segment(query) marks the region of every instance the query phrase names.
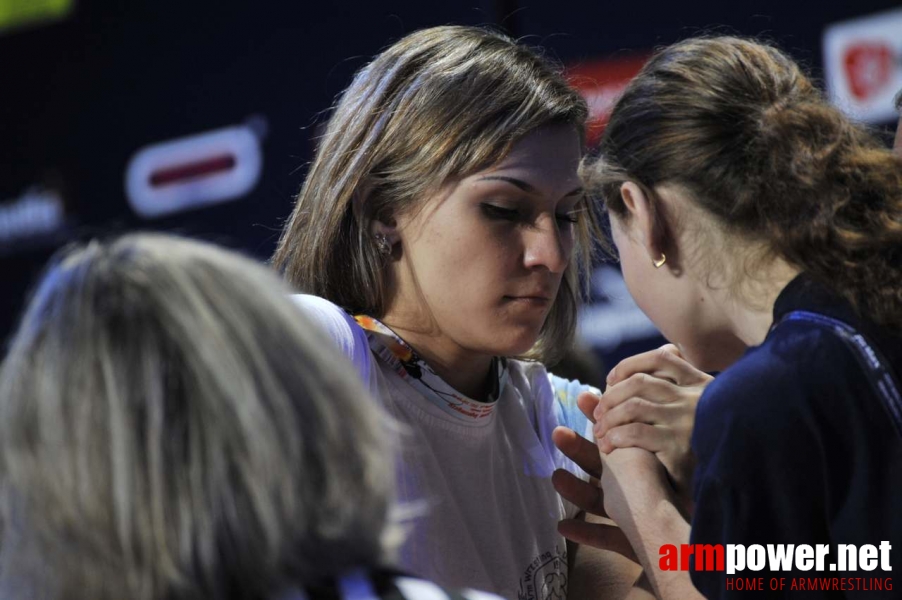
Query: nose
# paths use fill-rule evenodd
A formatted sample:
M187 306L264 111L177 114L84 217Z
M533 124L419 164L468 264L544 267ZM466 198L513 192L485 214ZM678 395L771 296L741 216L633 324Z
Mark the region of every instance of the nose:
M530 269L545 268L554 273L561 273L565 270L569 263L572 250L572 241L570 232L561 232L555 218L551 216L538 222L535 227L524 232L524 265Z

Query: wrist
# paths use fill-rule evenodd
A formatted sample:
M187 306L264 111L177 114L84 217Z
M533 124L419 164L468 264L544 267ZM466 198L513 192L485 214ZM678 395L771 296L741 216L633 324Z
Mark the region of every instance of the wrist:
M639 526L644 540L642 562L658 598L662 600L696 598L701 597L692 584L688 572L665 570L660 569L661 548L668 544L675 546L679 551L681 545L689 543L690 526L682 514L675 495L658 502L654 507L647 521Z

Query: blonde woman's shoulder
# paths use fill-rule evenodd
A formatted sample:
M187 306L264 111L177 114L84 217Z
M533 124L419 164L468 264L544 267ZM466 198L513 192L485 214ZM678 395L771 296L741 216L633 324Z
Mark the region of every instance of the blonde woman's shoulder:
M304 314L318 325L338 347L344 355L350 359L360 374L364 381L368 380L372 359L366 334L356 322L354 317L332 302L322 297L305 294L295 294L290 297Z

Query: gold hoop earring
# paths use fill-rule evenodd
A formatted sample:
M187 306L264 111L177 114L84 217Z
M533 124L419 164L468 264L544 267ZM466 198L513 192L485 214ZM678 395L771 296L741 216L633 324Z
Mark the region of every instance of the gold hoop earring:
M653 260L653 265L656 269L659 268L665 264L666 260L666 256L662 251L661 258L657 260Z

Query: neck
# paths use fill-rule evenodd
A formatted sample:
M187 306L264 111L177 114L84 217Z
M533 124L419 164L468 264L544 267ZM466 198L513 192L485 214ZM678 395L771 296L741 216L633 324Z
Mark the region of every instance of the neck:
M493 356L477 353L463 348L443 334L437 327L413 327L406 325L403 319L393 318L392 314L386 314L382 321L412 347L419 356L447 383L459 392L477 401L486 401L493 387L491 368Z
M723 299L726 314L731 323L734 334L748 346L757 346L763 342L773 322L773 310L776 299L789 282L799 274L799 270L780 259L776 259L760 272L761 276L747 283L740 293Z

